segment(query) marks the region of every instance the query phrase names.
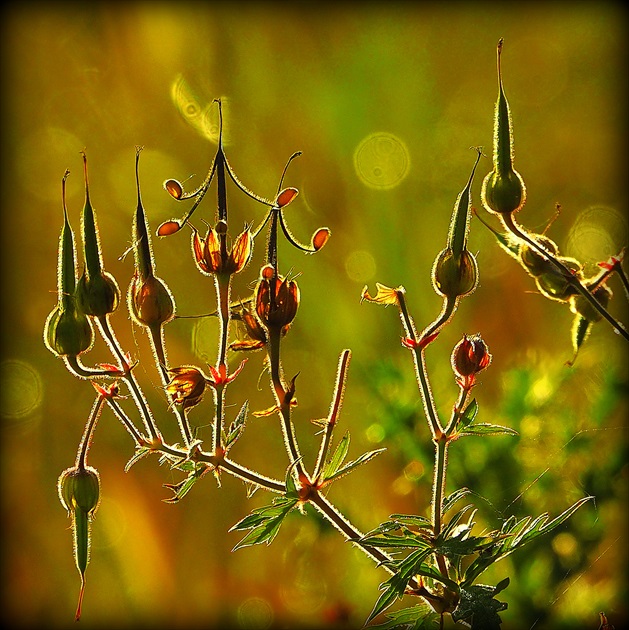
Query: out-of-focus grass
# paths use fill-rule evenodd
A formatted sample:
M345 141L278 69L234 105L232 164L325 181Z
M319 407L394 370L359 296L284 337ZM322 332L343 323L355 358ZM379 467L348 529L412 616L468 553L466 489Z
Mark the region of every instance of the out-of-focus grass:
M198 114L217 96L224 97L228 156L239 177L254 191L272 197L287 156L302 149L285 182L302 192L285 213L293 231L304 241L320 224L330 226L334 237L322 252L309 258L281 246L281 268L301 273L302 302L296 324L285 342L287 374L299 372L296 423L306 458L314 459L317 445L311 420L327 413L338 355L345 346L354 350L341 425L352 432L351 454L386 445L386 453L333 488L330 496L365 531L395 512L426 512L429 503L432 453L408 354L400 345L397 313L358 302L363 284L404 285L418 326L433 318L441 305L430 286L430 265L445 241L450 212L473 163L472 145L491 146L496 42L504 36L503 78L514 116L517 165L527 184L530 199L519 220L540 231L560 201L564 211L549 232L566 253L601 261L627 242L625 33L622 10L610 3L355 5L294 8L283 4L130 3L83 8L72 4L29 4L7 11L4 32L3 292L4 338L2 377L4 548L4 614L14 625L64 627L72 618L78 587L67 520L54 490L58 473L71 464L93 397L90 386L72 379L42 344L41 330L55 299L57 238L61 223L60 180L67 166L70 216L76 231L83 190L79 150L87 149L92 200L98 214L107 267L125 289L132 271L130 258L118 260L128 247L134 199L134 145L144 145L141 162L143 199L153 227L183 211L160 187L169 176L199 182L213 154L213 143L199 131ZM600 609L619 627L626 618L627 347L605 324L598 324L572 370L563 365L571 356L568 309L546 301L477 221L469 239L480 265L481 285L428 353L435 397L446 414L456 394L449 362L450 350L463 333L481 332L495 358L476 392L483 420L516 427L521 437L465 438L451 447L449 491L465 485L478 494L480 527L495 527L510 514L557 513L586 493L597 497L558 532L499 564L487 580L512 575L505 628L596 628ZM178 506L165 505L163 484L177 478L150 459L123 473L133 445L124 429L105 411L89 459L101 472L104 499L95 522L82 625L266 628L271 621L292 627L330 625L335 616L355 628L366 618L385 575L317 518L291 517L272 546L229 553L239 536L226 530L266 497L260 492L248 501L241 483L225 476L220 491L209 477ZM174 290L181 315L211 311L213 288L194 268L186 235L154 242L158 271ZM253 419L233 456L267 474L282 475L286 465L276 418ZM179 320L168 327L169 356L174 364L213 362L216 330L211 320ZM230 393L234 414L246 397L257 410L269 406L260 354L254 356ZM147 360L137 368L166 433L174 439L175 427ZM121 311L113 319L120 336L132 353L146 357L146 342ZM261 219L263 209L230 191L230 215L236 225ZM245 297L264 248L256 247L256 260L235 292ZM621 287L614 284L613 312L627 322ZM209 403L192 413L200 428L212 417ZM207 197L197 219L213 220L212 197ZM490 165L482 162L473 192L478 207L480 180ZM102 345L89 356L95 362L109 359ZM180 88L179 114L171 92L178 79ZM361 144L375 134L382 134L380 144ZM394 155L378 163L378 151Z

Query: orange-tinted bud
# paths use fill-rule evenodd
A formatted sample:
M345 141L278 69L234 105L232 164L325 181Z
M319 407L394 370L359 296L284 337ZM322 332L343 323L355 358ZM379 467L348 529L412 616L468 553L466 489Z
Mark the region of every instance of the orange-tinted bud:
M227 225L224 221L219 221L215 228L210 228L205 238L201 238L195 229L193 233L192 242L193 253L197 264L202 272L209 275L221 273L228 274L238 273L243 270L251 258L253 247L253 238L249 229L245 229L236 239L230 251L225 244Z
M193 366L183 366L181 367L169 369L169 373L173 375L171 380L166 387L167 392L171 395L176 403L181 403L184 409L188 409L197 405L202 399L207 383L207 378L202 371Z
M478 268L474 255L467 250L463 250L460 256L456 257L450 249L443 249L436 259L432 271L433 286L438 294L452 299L464 296L474 291L478 282Z
M161 279L150 275L143 280L136 272L130 284L128 294L128 302L129 310L134 320L140 325L149 326L163 325L173 319L175 312L175 305L173 297L165 283Z
M295 317L299 304L299 290L296 282L274 274L272 266L268 265L262 269L261 276L256 292L256 312L261 322L268 328L279 328L285 331Z
M471 336L464 335L463 339L455 346L451 358L452 367L454 372L458 379L468 386L473 384L475 375L488 367L492 358L487 346L479 334Z

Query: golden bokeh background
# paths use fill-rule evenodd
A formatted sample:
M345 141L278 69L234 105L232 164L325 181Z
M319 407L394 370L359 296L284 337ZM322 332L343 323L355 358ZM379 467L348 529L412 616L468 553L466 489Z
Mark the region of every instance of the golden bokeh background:
M81 149L89 158L91 196L99 221L106 267L125 290L132 272L130 228L135 202L134 173L135 145L144 146L140 164L143 199L152 227L185 211L161 187L167 177L198 185L212 161L217 129L213 98L224 99L226 153L242 182L259 194L272 198L287 157L301 149L285 180L301 192L285 213L292 231L304 242L322 224L333 230L330 242L314 257L280 244L280 265L299 275L302 300L296 323L284 343L287 375L298 373L295 422L307 463L316 457L315 419L327 415L339 352L351 347L353 356L338 436L351 431L350 458L385 445L388 451L332 488L329 497L365 532L396 512L426 514L430 499L432 453L408 351L399 345L401 327L395 310L359 303L363 285L404 285L418 327L434 319L441 305L429 282L432 262L445 243L451 209L471 170L478 144L491 156L496 42L504 36L503 75L514 118L517 164L530 193L520 221L541 232L560 202L563 211L548 232L565 253L587 261L589 270L627 244L626 12L616 3L252 3L125 3L28 3L5 11L3 28L3 333L2 382L3 616L15 627L70 627L80 581L72 557L70 525L56 494L57 475L71 464L94 396L90 385L72 378L41 342L44 322L55 302L57 241L62 220L60 179L69 167L67 207L76 233L83 201ZM464 438L451 447L448 491L467 485L477 494L479 527L497 528L509 514L557 514L584 495L597 496L563 527L498 564L480 580L493 584L509 574L504 628L597 628L600 609L618 629L627 618L627 344L604 323L597 325L571 370L571 315L564 305L547 301L483 226L474 219L469 246L477 254L482 283L428 353L433 389L440 410L446 415L457 395L448 356L463 333L482 333L494 357L476 392L482 420L515 427L520 437ZM134 449L125 428L105 409L88 459L101 473L103 499L95 523L81 627L243 628L361 627L387 575L314 515L289 517L272 546L231 551L242 535L227 530L251 510L270 500L263 491L248 499L242 483L224 474L220 490L209 475L177 506L162 502L179 476L150 458L123 472ZM194 269L187 234L153 242L158 272L172 288L180 315L205 314L213 309L213 284ZM282 477L287 466L277 418L253 418L232 456L266 474ZM217 322L205 319L179 319L166 328L172 364L214 362ZM165 435L176 440L174 417L166 409L142 332L133 330L123 307L111 320L126 349L142 360L137 370ZM231 414L248 398L253 410L272 404L258 353L228 392ZM228 204L233 231L262 218L264 209L231 188ZM265 249L258 243L252 265L238 279L235 294L246 297ZM209 398L191 415L206 439L212 411ZM611 312L628 322L623 289L614 279ZM214 219L214 195L208 195L195 216L196 226ZM480 184L491 164L482 159L472 190L478 208ZM102 343L88 355L87 364L109 359Z

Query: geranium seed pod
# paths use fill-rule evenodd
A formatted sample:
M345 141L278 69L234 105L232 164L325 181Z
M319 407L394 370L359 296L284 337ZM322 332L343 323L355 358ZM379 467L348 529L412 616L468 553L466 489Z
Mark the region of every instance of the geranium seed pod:
M504 40L500 39L497 49L497 64L499 87L499 94L495 109L494 122L494 138L493 169L486 177L483 182L481 194L483 205L488 211L501 215L514 213L522 208L526 199L526 190L523 179L514 168L513 128L510 109L504 92L501 71L501 54Z
M570 297L570 310L574 313L579 315L588 321L593 323L601 320L603 316L591 303L591 302L579 293ZM613 295L612 291L606 284L602 284L590 291L597 301L606 309Z
M58 482L58 487L59 497L62 504L68 512L74 512L77 510L82 510L88 515L92 515L96 510L100 501L100 478L97 470L89 466L78 467L74 466L63 471L60 476Z
M464 296L474 291L478 283L478 268L474 255L465 249L459 257L455 256L451 249L443 249L435 261L432 271L433 288L440 295L452 299Z
M486 344L479 334L469 336L465 334L461 341L456 345L452 353L451 359L451 363L456 376L461 379L468 378L475 375L488 367L491 361L492 357Z
M163 325L172 320L175 314L175 301L170 291L162 280L152 275L143 280L135 273L130 285L128 293L128 307L133 319L140 325L151 327Z
M532 276L537 277L545 273L554 267L553 263L528 244L523 242L518 249L518 258L521 263ZM529 236L534 240L546 251L550 254L556 257L559 253L559 249L556 243L549 238L543 235L532 235Z
M559 269L554 265L536 278L536 284L540 292L547 297L554 300L564 302L577 293L571 277L572 276L579 280L582 278L582 267L578 260L568 257L556 257L557 261L561 263L567 269L571 276Z

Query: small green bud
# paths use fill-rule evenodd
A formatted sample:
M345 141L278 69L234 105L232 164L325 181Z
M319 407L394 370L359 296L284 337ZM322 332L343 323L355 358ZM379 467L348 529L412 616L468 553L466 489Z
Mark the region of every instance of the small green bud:
M499 94L495 109L494 126L494 147L493 160L494 168L486 177L483 182L481 196L484 207L490 212L501 215L514 213L522 208L526 199L526 190L523 179L513 167L514 157L512 121L510 109L504 92L501 71L501 55L503 40L500 38L497 49L497 63L499 86Z
M582 267L578 260L568 257L562 257L560 256L555 259L562 264L568 271L570 275L554 266L550 267L543 273L536 278L536 284L540 292L547 297L554 300L564 302L577 293L573 283L573 277L579 280L582 278Z
M518 257L520 261L530 274L537 277L547 272L554 267L553 263L528 244L523 242L520 246L518 252ZM551 255L556 257L559 253L558 247L554 241L543 235L529 235L535 241L546 251Z
M474 255L467 250L463 250L462 254L458 257L453 254L452 250L446 248L440 252L433 265L432 274L433 287L438 294L450 298L455 298L464 296L474 291L478 283L478 268Z
M579 315L589 322L597 322L601 320L603 316L591 303L591 302L579 293L570 297L570 310L574 313ZM590 292L605 309L608 305L613 295L612 290L603 283Z

